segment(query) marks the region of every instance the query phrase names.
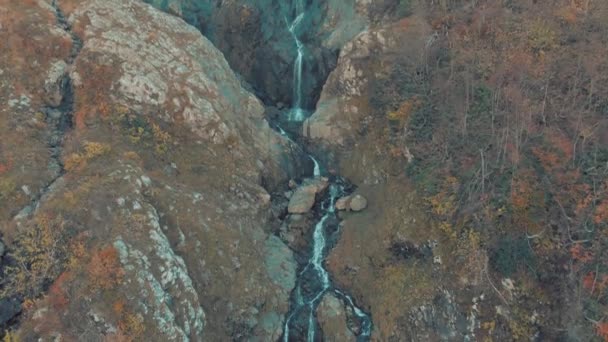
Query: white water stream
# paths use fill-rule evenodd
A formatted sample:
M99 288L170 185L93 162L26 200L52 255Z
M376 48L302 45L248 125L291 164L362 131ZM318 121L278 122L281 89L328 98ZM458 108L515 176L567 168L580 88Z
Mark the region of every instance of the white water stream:
M335 203L337 199L345 194L344 186L333 181L329 187L329 199L321 205L323 215L314 228L312 240L313 244L310 259L298 276L299 279L312 279L312 283L305 284L299 280L293 293L294 299L292 310L285 322L283 340L285 342L290 341L290 325L294 323L293 320L298 318L302 321L302 313L306 318L306 342L314 342L316 337L317 325L315 313L320 300L332 287L328 272L323 265L325 258L328 239L326 230L330 219L335 217ZM332 289L337 296L343 298L346 306L351 308L354 314L360 322L360 329L358 341L368 341L371 333L371 320L368 315L356 306L352 298L336 288ZM310 156L314 163L314 173L315 177L321 176L321 167L315 158Z
M302 76L305 48L298 35L298 28L306 13L305 9L304 0L296 0L296 15L294 19L291 23L288 23L288 29L292 36L296 44L297 50L297 56L294 63L293 78L293 101L292 108L289 114L289 121L304 121L306 112L302 108Z
M290 342L290 329L294 326L298 327L301 334L305 333L307 342L314 342L315 338L322 340L322 336L315 336L318 329L315 313L319 302L330 289L334 291L335 295L343 299L346 306L351 308L360 324L357 341L368 341L371 333L371 319L368 315L355 305L353 299L344 293L332 287L328 272L323 265L326 254L328 239L326 230L328 226L336 223L335 203L338 198L345 195L344 185L339 182L332 181L329 187L329 198L320 206L323 215L314 228L312 239L312 248L310 258L305 266L298 275L298 280L292 295L291 310L284 323L283 342ZM293 73L293 102L287 118L290 121L300 122L306 119L306 112L302 107L302 78L305 48L298 34L299 27L306 14L305 0L295 0L296 4L295 17L291 22L285 19L289 30L296 44L297 52ZM319 163L313 156L309 155L314 164L313 177L322 177L322 171ZM289 134L278 125L279 133L289 139ZM297 340L303 336L296 334L299 336L292 336L291 340Z

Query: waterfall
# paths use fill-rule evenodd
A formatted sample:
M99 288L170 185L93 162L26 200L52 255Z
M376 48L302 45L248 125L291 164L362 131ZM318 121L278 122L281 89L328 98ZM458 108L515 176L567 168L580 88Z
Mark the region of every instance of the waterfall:
M291 111L289 113L289 121L303 121L305 118L305 112L302 108L302 77L304 50L304 44L301 42L297 32L298 27L305 15L305 8L303 0L296 0L296 15L294 20L288 25L288 29L292 36L296 44L297 50L297 56L294 63L293 78L293 102Z
M313 176L315 177L319 177L321 176L321 172L319 163L318 162L313 156L309 156L313 162L314 163Z
M371 317L358 307L350 296L337 289L332 285L328 271L324 267L324 262L327 255L328 240L334 235L329 235L328 231L339 231L337 212L335 212L335 203L337 199L347 194L347 185L340 177L331 177L329 188L329 194L321 204L320 213L321 217L314 227L310 257L298 275L296 285L291 295L290 310L286 316L283 328L283 341L298 340L304 339L304 333L308 342L314 342L319 329L316 317L316 312L319 302L328 291L333 291L334 295L342 299L345 305L351 309L360 327L356 341L369 341L371 333L372 324ZM298 35L298 29L306 14L304 0L295 0L295 17L291 23L285 18L289 30L296 44L297 54L294 64L293 77L293 102L287 118L290 121L301 122L306 119L306 112L303 108L302 78L305 48ZM319 177L323 175L321 165L313 156L309 155L314 164L313 177ZM276 129L284 136L291 140L287 132L276 124Z

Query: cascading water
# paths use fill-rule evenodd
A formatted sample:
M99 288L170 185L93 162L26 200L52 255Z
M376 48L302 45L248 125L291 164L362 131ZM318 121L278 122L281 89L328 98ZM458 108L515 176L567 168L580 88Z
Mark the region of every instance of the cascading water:
M293 78L293 102L291 111L289 113L289 121L304 121L306 113L304 109L302 109L302 76L305 48L298 35L298 28L306 13L305 8L304 0L296 0L296 11L294 20L290 24L286 18L288 24L288 29L292 36L296 44L297 50L297 55L294 63Z
M349 309L358 328L355 334L358 341L369 341L371 333L372 323L370 316L357 306L352 298L332 285L328 272L324 267L324 262L327 252L329 241L334 241L339 233L339 220L335 211L335 203L337 199L347 194L348 185L344 180L338 177L331 177L328 194L321 204L319 210L321 217L314 227L312 238L312 244L309 258L298 274L296 286L292 292L289 311L286 316L282 338L284 342L305 340L311 342L323 340L316 317L316 311L319 303L327 292L331 292L344 303L345 307ZM287 121L301 122L306 119L306 112L303 108L302 78L305 48L299 37L300 25L305 17L306 11L304 0L296 0L295 13L293 21L285 20L297 47L297 56L294 64L293 103L287 117ZM313 174L314 178L323 176L321 165L313 156L309 155L314 165ZM278 132L295 143L286 131L278 125L274 125Z
M315 315L318 304L326 293L332 289L338 298L342 298L344 303L351 309L359 323L358 341L369 341L372 325L370 316L356 306L352 298L341 291L332 287L329 275L323 264L325 259L329 237L327 231L333 231L338 232L338 220L335 210L335 203L338 198L346 194L345 186L341 179L333 178L329 187L329 197L321 203L321 211L323 215L314 228L312 239L312 249L310 257L303 269L299 272L296 287L293 291L290 312L285 320L283 340L285 342L292 340L302 340L305 335L308 342L312 342L323 339L317 334L319 330ZM314 157L310 156L314 164L314 175L317 177L321 176L321 167ZM292 335L293 330L298 332Z
M310 157L314 164L313 175L315 177L320 177L321 175L320 165L316 159L314 157L310 156Z

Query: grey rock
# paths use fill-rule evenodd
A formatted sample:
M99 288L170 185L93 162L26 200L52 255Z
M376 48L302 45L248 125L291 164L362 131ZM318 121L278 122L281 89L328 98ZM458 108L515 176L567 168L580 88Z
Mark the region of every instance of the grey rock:
M309 212L313 206L315 202L315 198L316 196L314 192L313 193L304 191L296 191L290 200L288 207L288 212L292 214L304 214Z
M358 195L353 196L351 200L350 201L350 210L358 212L364 210L367 206L367 199L361 195L357 194Z
M57 107L60 105L63 98L63 82L65 82L65 78L67 71L67 64L61 60L57 60L52 64L44 83L45 101L49 106L53 107Z
M289 293L295 286L296 274L296 263L292 252L281 240L281 239L275 236L271 236L266 240L265 247L265 266L268 274L273 283L274 283L283 289L285 293Z
M338 199L335 204L335 209L344 211L349 210L357 212L364 210L367 206L367 199L361 195L357 194L358 195L348 196Z
M337 200L335 204L335 208L338 210L344 211L349 209L350 199L351 201L351 196L345 196L347 197L343 197Z
M315 203L316 195L327 189L329 183L327 178L316 178L307 180L297 189L290 199L288 208L288 212L292 214L304 214L310 211L314 204Z
M297 188L298 184L297 186L296 180L295 182L293 179L290 179L288 184L289 188L293 189Z
M426 341L431 339L431 336L438 336L439 340L443 341L464 340L467 333L467 318L460 310L459 306L455 303L453 295L445 290L444 293L436 297L432 304L424 305L412 310L409 315L409 322L404 331L409 340L418 341Z
M259 325L263 331L263 335L268 337L268 340L275 341L279 339L283 332L283 327L282 320L283 322L283 317L279 315L275 312L270 312L261 317L261 321Z
M0 327L4 326L7 323L21 312L21 305L19 301L15 298L4 298L0 300Z
M53 119L54 120L59 120L62 116L63 115L62 111L53 109L51 109L47 111L49 118Z

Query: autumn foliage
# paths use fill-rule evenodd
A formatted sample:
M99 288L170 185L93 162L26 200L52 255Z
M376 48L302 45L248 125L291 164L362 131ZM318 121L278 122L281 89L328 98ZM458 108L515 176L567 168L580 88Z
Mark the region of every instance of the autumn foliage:
M124 276L124 271L121 266L117 250L113 246L109 246L95 252L92 256L87 269L91 285L93 288L106 289L110 289L121 283Z
M390 88L382 85L381 89L406 89L406 93L391 92L390 103L398 103L385 112L391 121L398 122L407 117L406 145L414 157L406 172L427 200L428 211L449 239L460 236L458 227L469 227L480 235L481 245L491 255L496 277L529 277L533 288L547 292L554 307L568 303L566 293L582 303L584 313L577 323L589 325L590 321L603 321L608 314L605 290L608 271L608 140L608 81L605 37L608 30L608 1L567 0L554 2L514 0L510 1L474 1L464 9L458 6L464 2L452 1L449 6L431 5L424 7L437 36L426 52L428 60L413 71L407 63L393 66ZM536 262L513 268L516 272L502 273L504 261L521 260L513 255L530 255ZM558 324L559 318L550 309L541 314L551 324ZM597 325L597 331L586 329L590 335L596 333L605 338L607 329ZM575 292L567 285L573 275L580 286ZM455 178L454 188L446 187L446 179ZM564 337L557 334L547 338L558 340ZM520 315L524 320L532 311ZM414 73L424 80L410 77Z
M81 171L87 166L88 162L94 159L104 155L110 152L111 148L108 144L101 143L97 142L85 142L83 148L84 146L84 151L79 153L73 153L67 156L64 160L64 168L68 171Z
M49 289L48 294L47 293L50 305L56 310L61 310L65 308L68 304L69 300L66 287L68 286L68 282L72 280L72 273L68 271L64 271L53 283Z
M9 161L3 161L5 162L0 161L0 175L1 175L7 172L12 169L13 165L13 163L12 159L7 160Z

